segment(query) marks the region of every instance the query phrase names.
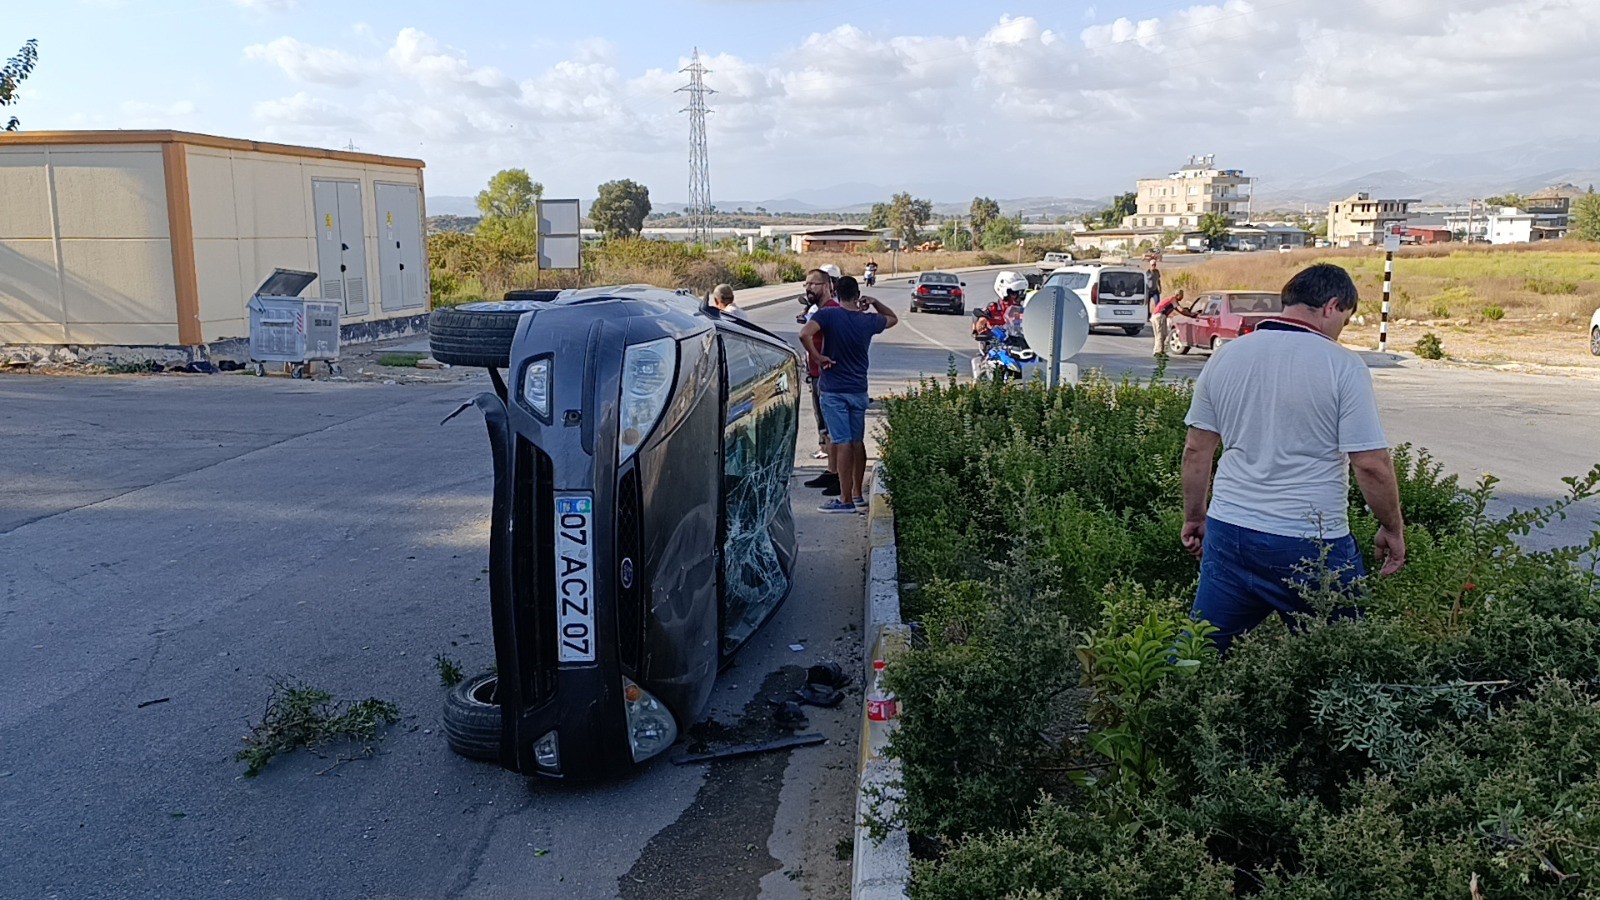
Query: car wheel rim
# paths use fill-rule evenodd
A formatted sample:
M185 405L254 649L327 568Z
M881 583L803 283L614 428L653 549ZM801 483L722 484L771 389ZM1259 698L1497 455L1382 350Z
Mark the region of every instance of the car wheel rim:
M1600 356L1600 326L1591 331L1591 352L1593 355Z

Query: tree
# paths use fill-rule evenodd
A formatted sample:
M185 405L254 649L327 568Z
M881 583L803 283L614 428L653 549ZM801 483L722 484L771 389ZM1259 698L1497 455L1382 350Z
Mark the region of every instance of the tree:
M1590 193L1576 199L1570 207L1568 237L1575 240L1590 241L1600 241L1600 194Z
M948 250L963 251L973 249L973 235L957 220L948 220L941 224L937 232L937 236L943 248Z
M1115 197L1111 206L1101 212L1100 217L1100 227L1105 228L1114 228L1119 227L1125 218L1134 214L1137 209L1137 192L1128 192Z
M590 217L594 224L607 238L636 236L651 208L648 188L631 180L624 179L606 182L598 186L598 197L591 206Z
M483 217L478 229L479 233L487 237L511 236L535 241L537 232L536 202L544 192L543 185L532 180L525 169L514 168L500 171L491 177L486 188L476 196L476 203Z
M874 203L868 215L865 227L874 230L885 229L889 227L889 205L884 203Z
M1486 198L1483 202L1488 207L1511 207L1522 209L1526 203L1526 199L1517 193L1507 193Z
M996 200L985 197L975 197L971 204L969 212L971 227L975 233L983 233L986 226L1000 216L1000 208Z
M30 75L37 60L37 39L28 39L21 48L16 56L11 57L0 70L0 107L12 105L18 101L17 85ZM19 129L19 120L11 116L0 130L15 131Z
M887 216L887 227L891 228L904 246L909 246L916 243L919 231L929 220L932 214L931 201L913 198L909 193L902 192L894 195L889 205Z
M544 190L543 184L533 182L525 168L504 169L490 178L486 189L476 196L476 203L484 219L514 219L534 213L536 200L542 197Z
M982 232L982 242L985 249L995 250L1014 246L1017 240L1023 237L1020 219L999 217L989 222Z
M1228 230L1230 223L1228 217L1220 213L1207 213L1200 219L1197 229L1206 239L1209 247L1213 249L1221 248L1228 235Z

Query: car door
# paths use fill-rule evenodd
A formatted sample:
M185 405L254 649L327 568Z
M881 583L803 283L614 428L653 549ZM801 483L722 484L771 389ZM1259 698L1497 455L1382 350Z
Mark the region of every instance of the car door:
M1219 334L1222 306L1224 301L1222 295L1212 294L1203 298L1204 303L1198 323L1198 329L1196 344L1203 347L1210 347L1213 339Z
M723 333L726 408L723 432L723 506L720 574L722 599L720 641L723 657L733 654L771 615L791 590L796 548L793 515L789 495L798 422L798 367L794 354L784 349L744 335Z

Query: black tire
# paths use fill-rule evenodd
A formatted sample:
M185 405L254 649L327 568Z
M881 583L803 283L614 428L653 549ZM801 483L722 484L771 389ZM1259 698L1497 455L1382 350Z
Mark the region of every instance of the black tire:
M454 752L464 757L477 760L498 761L502 734L502 717L499 705L493 702L497 685L497 674L485 673L462 681L452 687L446 696L444 708L444 729L447 743Z
M1600 356L1600 326L1591 329L1590 342L1590 350L1593 355Z
M430 355L437 361L452 365L482 367L507 368L512 344L520 317L526 312L541 307L540 303L530 300L513 300L509 301L468 303L458 307L437 309L431 314L429 322Z
M954 313L959 316L964 315L965 313L964 305L957 305L954 310Z
M1126 334L1131 337L1135 337L1142 333L1144 326L1140 325L1141 326L1123 326L1123 329Z

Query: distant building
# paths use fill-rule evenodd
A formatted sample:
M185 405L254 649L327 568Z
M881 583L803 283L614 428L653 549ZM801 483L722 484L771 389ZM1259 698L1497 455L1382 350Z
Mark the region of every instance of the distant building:
M1380 243L1389 225L1403 224L1408 218L1410 205L1419 201L1412 199L1374 199L1366 192L1359 192L1350 197L1329 204L1328 221L1328 240L1336 246L1373 245Z
M1234 223L1248 220L1251 199L1247 190L1254 180L1237 169L1220 169L1214 166L1214 155L1191 157L1186 165L1164 178L1140 179L1137 183L1136 212L1123 220L1123 228L1154 228L1188 230L1198 226L1202 217L1210 213L1220 213Z
M870 229L844 226L813 228L795 232L790 235L791 249L796 253L819 252L840 252L851 253L861 251L865 244L874 240L884 240L884 235L878 231Z
M1453 240L1453 233L1447 228L1439 228L1420 226L1408 225L1403 227L1401 234L1402 241L1406 243L1423 244L1430 244L1450 242Z

